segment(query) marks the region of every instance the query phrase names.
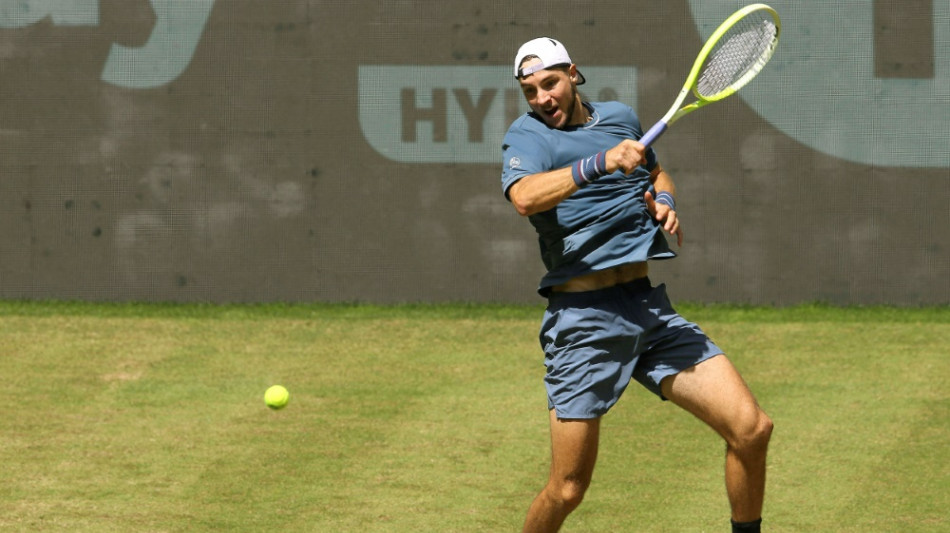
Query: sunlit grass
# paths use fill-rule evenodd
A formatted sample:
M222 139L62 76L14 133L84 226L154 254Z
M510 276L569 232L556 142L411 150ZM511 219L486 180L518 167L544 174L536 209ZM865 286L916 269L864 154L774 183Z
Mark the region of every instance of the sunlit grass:
M0 529L30 531L486 531L518 531L526 508L546 479L549 452L541 357L536 339L540 306L415 306L307 305L222 306L5 302L0 303L0 390L8 405L0 421L0 454L4 477L0 486ZM679 310L700 324L730 354L777 425L772 445L765 519L770 531L935 531L948 528L950 465L950 309L844 309L816 306L776 309L683 305ZM729 521L721 474L722 445L706 427L634 385L605 419L601 455L589 497L565 526L565 532L642 531L723 531ZM263 391L274 382L287 386L292 396L287 409L271 412L263 403Z

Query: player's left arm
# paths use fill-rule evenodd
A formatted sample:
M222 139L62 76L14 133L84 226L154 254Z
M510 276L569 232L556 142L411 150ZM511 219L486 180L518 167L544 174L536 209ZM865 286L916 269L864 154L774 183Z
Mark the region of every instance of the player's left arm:
M647 191L644 196L649 213L663 226L663 230L677 237L677 246L682 246L683 234L675 207L676 188L671 176L658 164L651 172L650 178L654 192Z

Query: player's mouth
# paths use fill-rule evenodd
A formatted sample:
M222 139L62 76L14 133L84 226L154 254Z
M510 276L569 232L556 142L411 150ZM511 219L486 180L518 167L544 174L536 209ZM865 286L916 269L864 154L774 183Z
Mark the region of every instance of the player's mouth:
M550 109L542 109L542 114L546 121L550 123L557 123L560 119L561 115L559 107L554 107Z

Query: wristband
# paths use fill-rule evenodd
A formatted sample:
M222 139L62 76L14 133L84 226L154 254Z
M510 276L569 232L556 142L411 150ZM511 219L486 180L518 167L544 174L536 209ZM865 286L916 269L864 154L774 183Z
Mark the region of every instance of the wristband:
M601 151L589 157L580 159L572 165L572 176L578 188L584 187L599 178L608 174L606 167L606 151Z
M655 202L660 204L667 205L671 209L675 210L675 199L669 192L663 191L655 194Z

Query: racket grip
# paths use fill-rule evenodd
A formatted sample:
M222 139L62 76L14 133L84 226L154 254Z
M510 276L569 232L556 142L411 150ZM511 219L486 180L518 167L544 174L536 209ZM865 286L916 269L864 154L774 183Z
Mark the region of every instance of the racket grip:
M640 143L649 148L668 128L668 124L661 120L652 126L639 140Z

